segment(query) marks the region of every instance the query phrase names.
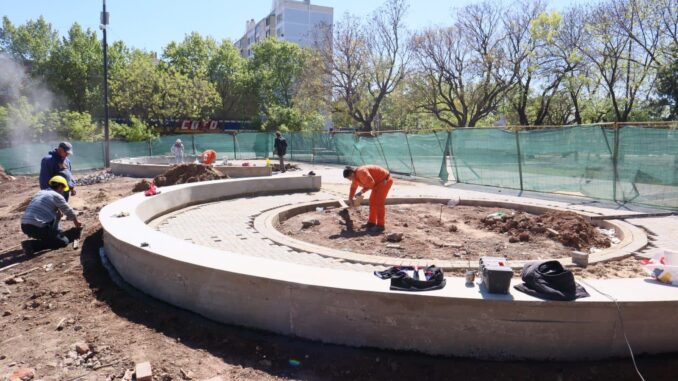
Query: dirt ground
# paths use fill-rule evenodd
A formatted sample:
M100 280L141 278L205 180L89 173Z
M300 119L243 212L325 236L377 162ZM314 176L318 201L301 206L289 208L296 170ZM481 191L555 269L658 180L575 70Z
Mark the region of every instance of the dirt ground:
M298 239L325 246L367 254L403 258L422 259L443 260L466 260L471 268L476 267L480 256L502 256L510 260L533 260L569 257L573 250L603 249L611 246L610 240L591 224L576 214L565 212L551 212L538 216L512 210L483 207L463 206L449 207L437 204L387 205L387 231L380 235L371 235L362 225L367 221L369 206L350 209L333 208L305 213L292 217L281 225L280 230ZM591 278L643 276L644 272L639 260L634 258L627 259L590 266L586 269L574 268L575 274ZM306 220L316 220L320 223L305 228L302 222Z
M96 214L104 204L129 194L137 179L117 178L105 183L77 187L78 194L71 199L71 204L82 213L78 218L86 224L80 247L76 251L71 247L27 257L20 250L21 235L16 207L37 191L37 178L20 176L13 182L0 181L4 197L0 200L0 367L0 380L25 367L35 370L34 379L48 381L119 380L139 361L150 361L154 370L154 380L203 380L220 375L227 380L365 380L420 379L422 375L431 380L455 379L472 380L504 379L509 380L619 380L636 379L629 359L592 362L561 363L547 362L489 362L428 356L413 353L351 348L312 342L216 323L135 292L121 289L114 284L101 264L98 254L103 239ZM639 366L648 380L671 380L678 374L678 355L639 357Z

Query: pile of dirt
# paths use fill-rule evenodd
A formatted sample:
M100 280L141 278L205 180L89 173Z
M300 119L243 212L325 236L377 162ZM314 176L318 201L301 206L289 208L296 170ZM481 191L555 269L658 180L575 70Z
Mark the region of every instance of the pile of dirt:
M573 212L550 211L541 215L536 216L521 212L509 214L497 212L482 218L480 226L491 231L508 234L510 243L522 241L528 241L535 235L545 236L560 243L565 246L578 250L589 251L592 247L601 248L610 247L611 243L608 237L604 236L597 228L582 216Z
M7 181L12 181L16 179L13 176L7 175L3 167L1 165L0 167L0 180Z
M226 178L229 177L218 171L212 167L201 164L181 164L171 169L164 174L155 177L153 181L156 186L166 186L179 184L215 180Z
M135 184L132 190L134 192L138 192L145 191L149 189L151 185L151 182L145 179L142 179L142 180Z

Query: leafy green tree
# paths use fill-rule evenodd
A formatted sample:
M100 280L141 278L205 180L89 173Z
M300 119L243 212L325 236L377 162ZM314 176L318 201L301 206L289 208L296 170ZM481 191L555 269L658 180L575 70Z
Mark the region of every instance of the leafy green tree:
M36 110L33 104L30 103L26 97L22 96L7 107L7 115L5 121L5 136L8 138L6 142L8 145L41 141L43 130L43 126L40 122L40 110Z
M111 71L109 82L110 96L110 103L112 110L112 115L125 118L135 115L144 120L159 117L158 93L160 73L151 55L139 50L132 50L124 61L118 63L116 69Z
M48 79L53 88L61 94L65 95L67 99L67 107L71 110L82 112L89 112L95 115L102 115L102 84L103 80L102 49L95 32L89 29L83 30L79 24L75 23L70 29L67 37L63 38L61 43L50 57Z
M238 113L242 113L244 106L243 104L247 98L248 90L247 84L251 82L248 77L246 58L243 58L230 40L224 39L215 51L208 63L207 71L209 80L213 83L221 98L221 107L217 114L221 117L226 118L235 118Z
M130 119L130 126L113 122L110 123L111 135L114 138L119 138L128 141L145 141L157 137L157 133L138 118L133 115Z
M10 145L10 140L8 122L8 108L0 105L0 147L5 147Z
M216 109L220 106L221 100L213 84L206 80L197 78L191 78L172 69L165 71L160 71L157 86L157 91L154 97L153 105L154 107L153 114L156 118L163 119L179 117L200 120L205 120L210 119Z
M101 129L93 122L90 114L86 112L67 111L54 111L42 113L39 119L42 126L42 140L46 141L62 139L67 139L77 141L93 141L101 138Z
M268 38L254 45L253 50L253 56L248 63L249 77L249 88L257 95L257 103L262 127L269 130L282 129L293 131L305 129L317 129L322 127L320 111L314 107L306 95L310 94L321 73L310 69L310 63L315 61L312 53L292 43L272 38Z
M252 46L253 56L249 62L250 71L263 108L273 104L288 107L293 105L294 96L299 85L307 55L297 44L272 38L268 38Z
M180 73L186 75L190 78L206 78L208 74L208 68L213 58L217 51L217 43L212 37L203 37L196 31L186 35L183 41L178 43L173 41L164 48L163 57L164 63L169 67L174 69Z
M30 20L23 25L18 26L14 26L10 20L5 15L0 30L0 52L4 52L26 65L30 64L34 75L40 75L44 74L46 64L51 54L58 45L58 34L46 20L41 16L36 21Z

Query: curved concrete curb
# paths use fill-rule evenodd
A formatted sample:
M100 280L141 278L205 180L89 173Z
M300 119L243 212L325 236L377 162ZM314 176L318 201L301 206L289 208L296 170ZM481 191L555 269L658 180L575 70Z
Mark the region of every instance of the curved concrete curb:
M104 231L104 246L110 260L125 281L147 294L217 321L330 343L403 350L412 350L432 354L501 359L593 359L627 355L616 305L597 290L616 297L623 312L626 333L636 353L656 353L678 351L678 334L670 317L678 306L678 288L668 287L642 279L586 280L591 297L571 302L542 301L515 291L507 295L488 294L482 288L465 286L462 278L449 278L445 289L416 294L388 290L388 281L380 280L369 273L312 267L199 246L153 230L145 222L157 216L189 205L227 198L271 192L308 192L320 189L320 177L284 177L270 179L240 179L188 184L164 188L161 194L148 198L138 194L117 201L103 208L99 215ZM127 217L116 217L121 212L129 212Z
M167 156L153 156L149 157L137 157L112 160L110 164L111 171L116 175L141 178L152 178L165 173L171 168L174 158ZM272 176L272 168L264 166L241 166L219 165L215 164L213 167L222 173L232 178L257 177ZM186 156L185 163L191 163L195 160L195 156Z
M433 264L447 270L468 268L468 261L464 260L453 261L433 259L412 259L363 254L331 248L296 239L279 231L280 224L291 217L313 210L317 207L340 207L339 202L323 201L286 206L265 212L256 218L254 222L255 228L264 236L282 245L288 246L300 251L315 253L324 257L337 258L356 263L392 266L398 265L417 266L427 266ZM621 220L595 220L598 226L608 229L614 229L621 242L615 246L590 255L589 260L590 264L623 258L632 254L647 245L647 236L642 230ZM460 201L460 205L502 208L520 210L535 214L542 214L550 210L571 211L566 209L504 202L465 198ZM388 205L425 203L446 204L449 198L391 198L387 200ZM512 268L520 269L530 261L522 260L510 261ZM570 258L553 258L559 261L565 266L574 266ZM585 216L591 217L584 213L576 212Z

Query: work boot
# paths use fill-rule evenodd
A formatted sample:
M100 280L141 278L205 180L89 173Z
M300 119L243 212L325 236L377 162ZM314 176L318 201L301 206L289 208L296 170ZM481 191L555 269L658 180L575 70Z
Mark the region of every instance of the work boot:
M33 246L33 242L29 240L26 240L21 242L21 246L25 255L28 256L33 256L35 252L35 250Z
M372 234L380 234L384 232L385 228L383 225L374 225L368 229L368 232Z

